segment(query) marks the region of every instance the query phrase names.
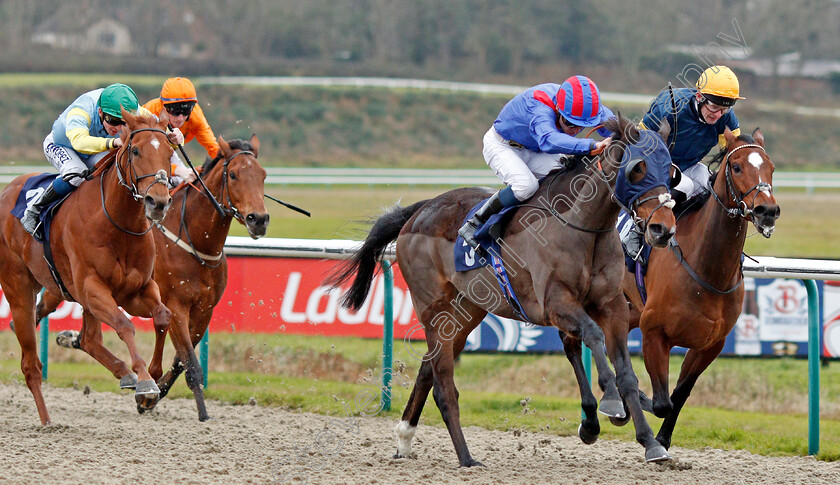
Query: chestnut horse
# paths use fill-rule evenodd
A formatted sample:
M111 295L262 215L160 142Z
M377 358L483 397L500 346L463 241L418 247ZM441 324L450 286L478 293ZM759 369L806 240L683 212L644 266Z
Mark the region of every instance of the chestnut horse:
M642 331L644 362L652 384L653 402L643 395L643 408L664 419L656 439L666 448L670 447L673 430L679 414L699 376L719 354L741 311L744 294L742 263L742 254L749 222L753 223L761 235L770 238L781 211L772 193L773 164L764 148L764 137L758 128L752 134L736 137L727 130L724 135L727 143L720 168L713 177L711 196L698 211L687 214L678 220L676 235L667 249L655 249L651 252L645 281L648 300L643 304L632 273L625 273L623 288L634 308L631 312L631 328L639 327ZM675 389L669 398L669 357L671 349L676 346L688 348Z
M83 306L83 327L99 327L100 320L112 327L127 346L131 357L131 370L124 364L113 370L118 379L135 373L136 390L135 397L138 404L156 402L160 393L136 347L132 322L119 307L134 315L153 318L156 329L163 330L169 325L170 313L161 300L159 288L152 278L155 253L150 221L161 221L172 202L166 185L172 151L165 133L166 121L137 116L121 111L128 128L121 133L123 144L105 170L76 189L57 211L51 226L50 245L57 270L70 296ZM42 425L51 423L41 390L41 363L37 355L34 311L37 293L42 287L55 294L62 294L45 261L44 246L29 235L10 212L26 180L35 173L16 177L0 194L0 280L15 323L15 333L22 349L21 367L28 387L33 395ZM103 359L102 349L90 348L89 353Z
M559 328L566 352L578 380L585 416L578 430L582 441L593 444L600 432L597 401L586 378L581 357L581 340L593 351L603 395L600 412L620 419L626 416L621 397L627 402L636 427L636 438L645 448L648 462L671 458L655 438L638 401L638 381L632 369L627 346L628 307L620 288L624 267L620 242L614 227L620 207L611 200L631 204L613 189L619 183L637 190L631 207L649 243L663 247L673 235L675 222L666 183L671 159L659 133L637 130L627 119L610 119L605 126L614 133L614 142L600 156L576 158L567 171L548 174L532 199L515 209L499 240L512 285L525 313L534 324ZM470 455L460 424L458 397L453 378L455 358L463 351L467 337L489 312L508 318L518 318L504 298L490 266L456 273L453 252L457 232L470 208L490 195L486 188L461 188L404 208L397 207L377 220L359 251L330 280L335 287L357 276L341 301L347 308L360 309L370 288L378 258L390 242L397 239L397 261L408 286L417 316L423 326L428 348L398 429L398 458L409 455L413 438L428 392L434 387L433 396L448 429L461 466L482 465ZM607 363L607 353L614 364L617 376ZM648 176L663 182L648 183Z
M252 238L257 239L265 235L269 219L263 200L266 171L257 160L259 141L255 134L249 141L233 140L229 143L219 136L220 154L204 164L201 177L207 187L220 203L225 213L222 217L203 191L189 185L173 195L174 208L165 221L157 223L157 230L153 231L157 254L154 276L161 290L164 303L172 313L172 324L168 331L177 352L172 366L162 380L162 356L166 333L156 332L156 344L149 371L160 387L162 398L168 393L178 376L185 371L187 384L195 396L200 422L208 419L202 390L203 375L194 350L209 325L215 307L221 298L227 283L227 262L223 249L233 219L244 225ZM36 309L36 318L40 319L55 310L62 299L51 292L44 294ZM101 346L101 332L85 336L73 331L64 331L65 345L86 349L85 338L98 337ZM123 364L116 357L103 364L113 372ZM152 408L156 403L137 406L140 413Z

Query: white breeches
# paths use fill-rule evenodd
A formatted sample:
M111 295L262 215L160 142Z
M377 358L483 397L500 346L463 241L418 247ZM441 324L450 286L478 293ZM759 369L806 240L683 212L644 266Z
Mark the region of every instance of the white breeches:
M512 146L498 134L492 125L483 138L483 153L486 163L505 184L510 186L517 200L524 201L533 195L538 187L538 179L543 177L553 170L562 167L564 158L563 154L551 154L540 152L534 152L525 148L516 148Z

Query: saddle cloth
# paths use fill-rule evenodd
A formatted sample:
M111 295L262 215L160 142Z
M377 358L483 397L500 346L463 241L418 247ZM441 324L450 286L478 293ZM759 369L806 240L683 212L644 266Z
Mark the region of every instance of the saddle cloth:
M53 181L59 175L54 173L44 173L31 177L25 182L23 187L19 194L14 207L10 212L19 219L22 218L28 205L40 195ZM42 210L40 216L42 222L38 230L34 236L39 241L43 242L48 239L48 228L55 211L64 199L63 197Z

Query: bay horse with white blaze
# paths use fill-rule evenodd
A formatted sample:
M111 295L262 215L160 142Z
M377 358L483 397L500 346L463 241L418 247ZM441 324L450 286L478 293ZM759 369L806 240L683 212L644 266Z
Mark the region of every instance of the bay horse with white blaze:
M581 355L581 340L592 349L604 395L599 410L609 416L624 418L623 396L636 426L636 438L645 448L647 461L670 459L665 449L656 441L638 402L638 381L631 366L627 344L628 308L620 287L623 270L620 241L614 227L620 209L613 199L630 206L649 243L663 247L675 230L667 184L670 157L659 133L638 130L621 115L605 124L614 133L614 142L597 157L577 157L565 172L553 172L544 179L534 197L515 209L499 240L513 288L526 314L534 324L559 328L579 385L585 417L578 429L582 441L593 444L599 434L598 403L585 376ZM461 466L481 465L469 452L460 424L458 397L453 378L455 358L463 351L467 337L489 312L505 317L518 318L502 294L490 266L456 273L453 251L458 229L470 209L491 194L484 188L461 188L404 208L397 207L376 221L359 252L331 277L334 287L354 279L342 302L347 308L359 309L366 299L379 257L390 242L397 239L397 261L408 286L417 316L423 326L428 348L398 429L398 457L407 457L428 392L434 388L433 396L448 429ZM613 190L617 184L637 194L629 201ZM609 366L607 354L616 368L616 375Z
M699 376L719 354L741 311L744 295L742 255L749 222L753 223L761 235L770 238L781 211L772 193L773 163L765 151L763 134L757 128L752 134L735 137L728 129L724 134L727 144L720 168L713 177L710 196L699 210L679 218L675 237L668 248L651 250L645 281L647 301L643 302L632 273L626 273L623 283L624 291L632 305L630 326L642 330L644 362L653 388L653 402L642 394L643 408L664 419L656 439L666 448L670 447L673 430L680 412ZM676 346L688 348L673 395L669 396L669 357L671 349Z
M71 193L55 215L50 230L49 242L57 270L70 296L83 306L83 326L100 328L100 320L112 327L128 348L132 360L130 369L124 364L113 372L118 379L134 374L136 385L135 398L138 404L156 402L160 393L136 347L132 322L119 307L134 315L153 318L155 328L163 332L169 324L170 312L161 301L159 289L152 277L155 255L154 244L150 230L152 222L162 220L171 203L167 182L172 150L166 136L166 118L159 120L133 115L123 110L122 115L127 125L120 134L124 143L106 169ZM11 309L16 335L22 350L21 367L28 387L33 395L42 425L51 423L41 390L41 364L37 354L34 312L37 292L43 287L54 294L61 294L61 289L53 278L45 260L44 245L32 238L10 212L26 180L36 174L28 174L15 178L0 194L0 282Z
M205 185L220 203L225 215L218 214L205 191L188 185L173 195L173 209L164 221L157 223L157 229L153 231L157 255L154 274L162 293L163 301L172 313L172 323L168 332L176 350L174 361L168 372L161 378L163 350L166 333L156 332L156 344L149 371L161 390L160 399L166 395L180 374L185 372L186 382L195 396L200 422L208 419L202 390L203 373L193 350L208 328L215 307L221 298L227 283L227 262L224 252L224 244L234 219L246 227L249 235L255 240L265 235L269 221L263 198L266 172L257 160L260 143L255 134L247 141L233 140L229 143L219 136L220 154L204 164L200 174ZM51 292L45 294L37 306L36 313L39 319L55 310L61 299ZM86 349L83 339L99 336L101 345L101 332L87 337L76 332L64 331L67 346ZM123 363L115 358L106 367L113 372ZM140 413L150 410L156 403L137 406Z

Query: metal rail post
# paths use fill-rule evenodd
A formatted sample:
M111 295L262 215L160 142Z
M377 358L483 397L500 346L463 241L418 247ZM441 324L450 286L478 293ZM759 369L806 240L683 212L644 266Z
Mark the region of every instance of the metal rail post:
M819 297L815 281L803 279L808 295L808 347L809 391L809 424L808 455L816 455L819 451L819 438L820 434L819 425L820 420L819 411L819 404L820 374L819 369L821 352L820 337Z
M384 275L384 317L383 340L383 355L381 393L381 408L386 411L390 410L391 406L391 383L393 364L393 284L394 286L392 266L390 261L384 260L381 263Z
M44 317L40 322L39 352L39 356L42 366L42 378L45 382L48 378L48 361L49 321L48 317ZM43 289L42 291L42 297L43 295Z
M202 369L203 379L203 385L206 389L208 385L208 376L209 372L208 365L209 332L209 325L199 343L199 353L200 365Z

